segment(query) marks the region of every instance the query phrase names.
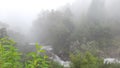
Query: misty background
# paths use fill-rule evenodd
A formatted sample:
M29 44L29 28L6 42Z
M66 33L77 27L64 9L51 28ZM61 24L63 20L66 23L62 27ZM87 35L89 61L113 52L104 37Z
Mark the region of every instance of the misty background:
M78 1L74 0L43 0L45 1L37 0L9 0L11 1L7 0L1 0L0 3L0 20L4 22L4 23L8 23L11 27L11 28L15 28L19 29L19 30L24 32L25 28L26 30L30 30L28 29L32 26L32 22L38 17L39 13L45 10L49 10L53 9L55 10L62 7L67 4L71 4L72 5L72 9L75 14L76 12L76 16L79 13L83 13L87 12L87 10L91 2L91 0L76 0ZM117 3L120 3L116 0L105 0L106 2L106 6L107 4L106 9L107 7L108 11L113 11L114 14L111 14L115 16L116 15L118 14L116 13L118 9L119 8L115 8L116 5L117 7ZM23 22L26 25L22 25ZM111 5L115 4L114 5L114 6ZM78 6L80 7L75 7ZM81 11L78 11L79 10Z
M73 53L77 54L79 52L86 53L84 52L88 51L97 56L105 58L105 57L109 57L118 58L120 57L120 15L120 4L120 0L0 0L0 19L1 23L0 26L5 28L6 29L1 29L1 36L7 35L12 38L17 42L17 46L21 51L26 52L32 51L33 47L28 45L33 45L37 42L43 45L48 45L52 46L53 50L53 52L63 59L64 60L69 60L69 53Z
M11 28L15 29L16 28L21 31L24 32L26 31L24 30L28 31L32 25L32 22L38 17L39 13L45 10L57 9L58 8L61 6L65 5L67 3L71 3L75 0L62 0L64 1L60 0L0 0L0 20L5 23L9 24Z

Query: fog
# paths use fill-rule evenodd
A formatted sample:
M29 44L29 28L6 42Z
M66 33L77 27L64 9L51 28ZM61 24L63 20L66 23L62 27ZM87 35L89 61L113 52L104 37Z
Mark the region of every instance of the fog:
M52 49L53 54L59 59L69 61L70 59L70 53L73 54L84 53L87 51L96 56L102 58L107 58L107 57L120 59L120 26L120 0L0 0L0 27L4 27L0 31L0 38L5 36L5 35L9 37L14 39L15 42L17 42L16 46L21 50L19 51L28 52L34 50L33 46L34 46L37 41L40 45L51 47Z
M71 3L75 0L50 0L52 1L48 0L0 0L0 20L5 23L9 24L12 29L19 29L16 31L20 31L19 30L23 32L25 32L29 30L32 24L32 23L38 16L41 11L46 10L56 9L60 7L61 6L65 5L67 3Z
M25 33L24 34L28 33L28 32L32 26L32 24L37 18L40 14L40 13L45 11L46 10L52 10L52 9L56 10L62 8L64 8L66 4L67 6L69 3L69 6L71 10L75 17L79 15L84 15L88 12L89 8L90 5L92 0L50 0L52 1L48 0L43 0L45 1L39 0L1 0L0 3L0 22L1 20L4 24L5 23L9 24L11 29L13 29L17 31L21 31L21 33ZM117 0L101 0L99 1L104 1L105 5L105 9L107 10L104 10L109 12L105 13L112 18L113 17L118 17L120 16L119 13L119 1ZM114 7L113 5L114 3ZM17 27L17 30L16 29Z
M48 0L43 0L45 1L39 0L1 0L0 3L0 21L1 21L10 25L10 29L15 29L17 31L21 31L21 33L27 34L23 32L27 32L26 31L28 32L30 28L32 25L33 21L35 21L40 13L41 12L46 10L50 10L54 9L55 10L60 8L67 4L71 4L72 5L73 3L72 11L73 9L73 13L77 13L76 16L78 13L82 13L86 12L89 5L91 1L92 0L76 0L78 1L72 0L50 0L52 1ZM76 6L80 6L81 7L76 7ZM79 9L80 11L77 10ZM16 29L17 27L17 30Z

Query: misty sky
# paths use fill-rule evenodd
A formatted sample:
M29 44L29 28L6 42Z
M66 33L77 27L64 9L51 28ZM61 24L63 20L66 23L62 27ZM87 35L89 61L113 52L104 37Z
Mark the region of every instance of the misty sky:
M27 29L27 26L30 26L33 20L34 21L37 17L37 16L40 12L41 10L52 9L56 9L60 7L65 5L65 4L74 2L74 0L0 0L0 21L6 22L7 23L11 25L12 26L14 26L14 28L23 27L25 29ZM23 25L24 24L26 25Z

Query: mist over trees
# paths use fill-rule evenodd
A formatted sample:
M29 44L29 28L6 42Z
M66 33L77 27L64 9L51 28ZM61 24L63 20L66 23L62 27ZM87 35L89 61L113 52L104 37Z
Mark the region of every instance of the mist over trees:
M68 64L70 68L119 68L120 66L120 61L118 61L120 58L120 6L120 1L118 0L76 0L75 2L71 4L67 4L57 9L47 10L41 11L36 18L32 23L32 26L30 27L31 24L27 25L27 24L21 24L20 23L16 25L14 24L17 20L22 23L23 21L22 17L19 17L20 13L17 19L16 17L12 24L10 24L6 21L7 22L0 21L0 61L3 60L2 64L0 64L0 67L8 62L9 61L3 58L5 58L9 59L8 55L9 56L13 57L12 58L12 63L16 62L14 61L13 60L17 58L16 54L20 52L22 55L17 56L21 58L21 60L15 63L20 62L23 67L24 68L25 68L26 62L24 61L29 60L27 63L35 66L43 64L44 65L48 68L54 68L58 67L59 68L63 68L63 66L61 66L67 62L66 65ZM108 58L109 61L109 57L116 61L112 63L108 64L104 63L104 59ZM29 58L26 59L27 55L27 54L31 53L30 54ZM23 20L28 19L26 21L28 23L27 21L28 20L31 21L29 18L23 18L25 19ZM54 62L54 60L56 60L60 62L58 63ZM14 17L9 19L14 20ZM13 14L13 16L17 16L16 14ZM24 28L20 28L20 26L22 27ZM35 46L36 44L36 48L35 50ZM26 28L29 27L31 28Z
M120 16L119 11L120 13L120 6L119 8L120 1L118 0L75 0L77 1L72 4L68 4L58 9L54 10L47 10L40 12L40 13L36 19L37 20L33 21L32 27L27 35L24 35L16 29L16 31L11 29L9 29L9 25L0 22L0 38L7 36L14 39L18 44L17 45L21 50L22 51L27 49L29 48L24 49L27 44L33 42L31 43L37 42L41 44L47 45L51 45L53 48L55 53L59 56L65 60L68 60L69 54L72 53L77 54L75 53L81 52L86 53L84 52L88 51L97 56L102 57L113 57L117 58L120 57L120 29L120 19L119 21Z
M8 25L1 22L0 23L0 38L2 38L6 36L7 36L7 29L5 29L9 26Z
M107 11L109 10L105 8L110 8L108 9L112 8L107 6L114 6L113 4L109 4L105 3L108 1L104 0L91 0L91 2L89 6L87 7L87 11L84 11L86 13L79 13L80 12L84 10L80 10L81 8L78 7L82 7L80 6L78 6L74 7L75 3L69 6L63 6L67 8L65 8L58 10L45 11L38 16L37 20L33 22L33 26L32 30L34 34L33 34L37 41L38 41L41 43L45 43L49 45L53 45L54 51L56 53L62 57L62 56L66 56L69 55L70 50L71 51L75 53L78 51L85 52L85 51L89 51L93 53L102 57L106 57L108 56L115 57L116 54L118 58L120 56L118 50L119 52L119 42L118 38L116 41L116 37L120 36L119 35L119 21L115 16L111 16L112 13L120 11L120 10L116 10L119 9L117 6L115 11L114 12L110 11ZM76 16L77 13L73 13L75 12L74 8L78 8L76 11L79 14ZM117 53L111 53L111 51L113 52L113 51ZM120 16L120 15L116 15L117 17ZM111 2L113 0L109 1Z

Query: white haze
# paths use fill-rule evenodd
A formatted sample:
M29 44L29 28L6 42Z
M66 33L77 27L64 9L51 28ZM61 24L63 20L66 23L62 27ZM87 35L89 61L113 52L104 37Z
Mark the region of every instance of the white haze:
M28 30L30 26L31 26L33 21L37 18L37 15L41 12L39 11L45 10L56 9L60 7L65 5L65 4L74 2L74 0L0 0L0 21L4 22L8 24L14 29L16 29L20 31L25 32L25 30Z
M25 32L29 30L31 25L32 25L32 22L36 19L37 19L38 16L40 12L44 10L48 10L55 9L55 10L69 3L70 4L72 5L71 10L72 8L72 11L76 16L82 14L86 13L90 4L92 0L0 0L0 21L4 22L8 24L13 28L11 29L15 29L16 31L16 28L19 32L22 31L21 33ZM110 13L109 15L114 15L116 16L118 12L115 12L118 10L114 7L117 7L116 3L119 1L116 0L106 0L106 10L107 8L109 12L110 11L114 12L114 14ZM114 4L114 6L111 6L111 4ZM78 6L80 7L75 7ZM72 4L73 3L75 4ZM110 8L112 9L109 9ZM112 10L113 9L115 10Z

